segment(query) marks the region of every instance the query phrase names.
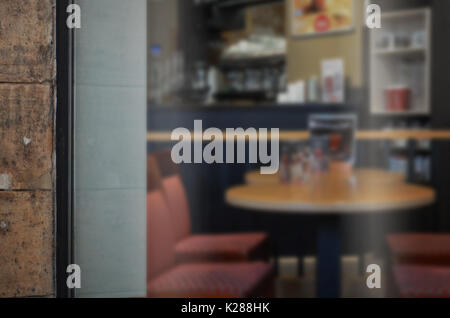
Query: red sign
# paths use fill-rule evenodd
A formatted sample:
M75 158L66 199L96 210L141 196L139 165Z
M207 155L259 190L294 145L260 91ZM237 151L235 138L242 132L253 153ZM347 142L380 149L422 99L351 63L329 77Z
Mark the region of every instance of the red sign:
M317 17L314 24L316 33L317 32L324 32L329 30L331 24L328 16L323 14Z

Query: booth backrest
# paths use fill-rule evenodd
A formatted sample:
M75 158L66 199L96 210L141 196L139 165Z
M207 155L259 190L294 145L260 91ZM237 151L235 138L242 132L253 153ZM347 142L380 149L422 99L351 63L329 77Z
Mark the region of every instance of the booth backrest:
M156 159L161 176L162 182L162 187L171 211L171 216L175 229L177 242L178 241L187 237L191 234L191 223L188 199L182 179L177 165L172 161L170 151L162 151L154 154L155 159Z
M149 157L147 163L148 163L147 172L147 258L147 283L157 275L173 266L175 263L174 247L176 242L174 228L171 217L171 212L161 187L161 180L155 158Z

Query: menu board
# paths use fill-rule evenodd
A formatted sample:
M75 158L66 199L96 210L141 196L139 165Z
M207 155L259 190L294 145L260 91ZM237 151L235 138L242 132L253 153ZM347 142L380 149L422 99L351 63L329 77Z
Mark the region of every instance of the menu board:
M353 3L354 0L291 0L291 20L292 36L311 36L323 34L339 32L351 30L354 24Z

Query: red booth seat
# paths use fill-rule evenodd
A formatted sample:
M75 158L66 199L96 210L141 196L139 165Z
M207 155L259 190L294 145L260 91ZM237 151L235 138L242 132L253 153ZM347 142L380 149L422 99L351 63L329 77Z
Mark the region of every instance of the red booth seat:
M189 204L184 185L177 167L173 162L171 158L170 151L162 151L152 155L157 164L161 179L161 187L167 200L173 225L175 238L177 243L175 251L176 255L176 259L178 263L211 261L244 262L242 261L267 261L269 258L269 240L268 235L264 233L232 234L219 234L193 235L191 231L191 224Z
M203 298L220 297L239 298L246 297L271 296L273 276L273 267L261 262L256 263L240 263L186 264L177 266L160 275L151 281L147 287L149 297L194 297Z
M212 261L217 262L240 260L244 261L247 260L257 259L261 260L268 259L268 236L263 233L243 233L239 234L202 235L193 235L177 243L175 247L175 251L177 263L200 262Z
M397 265L393 267L394 277L398 292L401 297L410 298L450 298L450 267L431 266L411 265Z
M434 234L412 233L410 234L393 234L388 236L387 240L390 251L394 261L399 264L446 265L450 265L450 234Z
M154 297L257 297L272 296L274 272L273 266L261 262L249 263L195 263L176 266L175 246L177 241L175 228L166 197L162 193L159 175L153 158L148 158L148 167L147 218L147 297Z

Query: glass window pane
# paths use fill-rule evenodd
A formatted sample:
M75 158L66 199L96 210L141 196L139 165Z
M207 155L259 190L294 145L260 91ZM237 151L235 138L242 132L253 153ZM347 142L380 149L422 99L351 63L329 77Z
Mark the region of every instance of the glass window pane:
M75 174L74 230L75 262L82 267L82 288L77 290L77 297L96 297L145 296L146 259L145 255L146 155L146 0L80 0L82 27L75 32L75 74Z

